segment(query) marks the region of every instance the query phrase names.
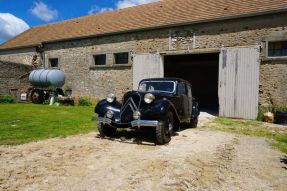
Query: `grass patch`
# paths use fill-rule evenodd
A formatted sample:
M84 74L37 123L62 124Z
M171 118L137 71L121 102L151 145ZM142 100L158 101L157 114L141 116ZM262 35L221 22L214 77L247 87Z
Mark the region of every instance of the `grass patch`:
M241 120L225 118L219 117L214 120L215 123L225 126L257 126L262 124L261 122L252 120Z
M231 119L219 117L219 118L214 119L213 121L208 124L208 127L214 129L229 132L243 135L254 136L264 137L269 139L274 140L273 146L274 146L280 150L285 153L287 153L287 127L278 127L271 124L269 125L258 121L248 120L243 120Z
M33 141L37 141L50 138L59 137L65 137L71 135L87 133L92 131L97 128L95 122L91 121L91 117L94 113L93 112L93 107L71 107L60 106L60 107L44 105L24 104L16 104L10 105L0 104L0 145L16 145L26 143Z

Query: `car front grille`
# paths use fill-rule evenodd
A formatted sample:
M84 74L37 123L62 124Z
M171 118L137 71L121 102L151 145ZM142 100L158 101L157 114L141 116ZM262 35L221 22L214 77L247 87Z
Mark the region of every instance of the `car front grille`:
M137 93L133 94L132 94L123 105L121 109L121 113L120 118L121 116L121 122L124 123L128 123L132 121L133 119L133 113L134 111L138 111L140 106L141 100L141 96Z

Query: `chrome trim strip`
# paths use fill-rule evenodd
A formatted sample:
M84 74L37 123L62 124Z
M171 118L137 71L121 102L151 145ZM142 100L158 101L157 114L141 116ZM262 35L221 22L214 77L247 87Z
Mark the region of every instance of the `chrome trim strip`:
M159 125L159 121L153 120L135 120L131 121L131 126L134 127L157 127ZM101 117L92 117L92 120L97 121L102 124L106 124L111 125L112 121L112 120L107 118Z
M92 120L97 121L100 123L107 124L109 124L110 125L112 121L112 120L107 118L101 117L92 117Z
M142 126L147 127L157 127L159 125L159 121L153 120L155 121L151 120L135 120L131 122L131 126L134 127L144 127Z
M121 109L120 115L120 119L122 119L122 115L125 110L126 110L129 106L134 114L135 111L139 111L140 106L142 99L142 98L138 92L135 94L139 97L139 101L138 106L136 104L133 98L134 95L131 95L129 98L124 104Z

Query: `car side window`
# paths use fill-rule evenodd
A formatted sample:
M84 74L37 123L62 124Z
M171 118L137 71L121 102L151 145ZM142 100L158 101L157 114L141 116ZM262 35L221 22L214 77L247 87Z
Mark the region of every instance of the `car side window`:
M184 83L179 83L178 86L178 95L180 96L185 95L186 96L187 95L186 86Z
M192 97L192 93L190 85L187 85L188 95L188 97Z

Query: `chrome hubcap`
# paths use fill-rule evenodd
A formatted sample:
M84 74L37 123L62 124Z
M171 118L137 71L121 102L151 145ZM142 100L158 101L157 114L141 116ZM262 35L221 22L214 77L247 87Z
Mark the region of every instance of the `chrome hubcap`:
M173 128L171 123L170 122L168 127L169 131L172 131Z
M166 128L166 133L165 131L166 135L171 134L172 130L173 130L173 126L171 122L170 123L170 119L168 119L168 126Z

